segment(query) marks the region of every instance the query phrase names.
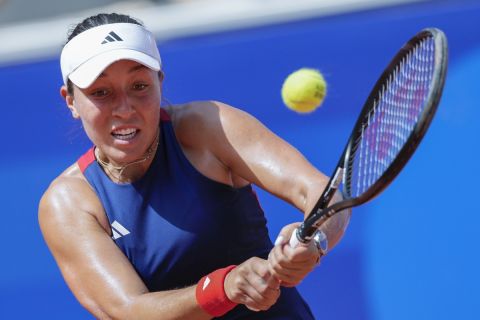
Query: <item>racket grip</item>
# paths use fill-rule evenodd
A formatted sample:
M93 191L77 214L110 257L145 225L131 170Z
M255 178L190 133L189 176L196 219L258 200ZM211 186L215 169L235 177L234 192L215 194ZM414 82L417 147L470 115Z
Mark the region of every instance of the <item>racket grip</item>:
M296 228L293 232L289 241L289 245L291 248L295 248L299 246L300 245L304 245L305 243L301 241L300 241L299 237L299 233L300 229L298 228Z
M311 241L313 240L320 254L320 256L324 256L327 253L328 249L328 240L326 235L323 231L319 230L318 230L314 233L313 237L308 239L309 240L301 241L300 238L300 228L296 228L298 229L295 229L289 241L289 244L291 248L295 248L299 246L308 246Z

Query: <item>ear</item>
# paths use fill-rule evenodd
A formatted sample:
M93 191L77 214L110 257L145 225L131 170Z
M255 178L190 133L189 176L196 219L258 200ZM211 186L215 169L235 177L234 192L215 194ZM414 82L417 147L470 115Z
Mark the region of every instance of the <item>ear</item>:
M74 96L69 94L66 86L64 84L60 89L60 95L65 99L67 107L70 109L73 118L78 119L80 118L79 114L75 106L74 101Z
M162 70L158 71L158 76L160 84L162 84L165 77L165 76Z

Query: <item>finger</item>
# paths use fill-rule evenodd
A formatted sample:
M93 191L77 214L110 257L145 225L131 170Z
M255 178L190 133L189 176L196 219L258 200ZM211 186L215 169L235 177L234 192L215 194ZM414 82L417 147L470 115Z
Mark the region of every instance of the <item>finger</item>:
M280 246L276 246L270 253L268 259L269 269L271 274L279 280L283 282L283 281L287 281L288 276L292 271L289 265L288 260L284 255Z
M281 285L289 287L293 286L298 285L305 276L310 272L311 272L316 265L316 259L314 258L308 261L300 263L293 263L283 260L285 257L279 248L276 248L270 252L268 260L270 273L276 278L282 282Z
M284 284L284 282L292 282L293 278L292 280L291 274L293 271L288 268L288 266L284 267L280 261L279 260L279 254L281 258L281 254L276 253L275 251L281 250L279 249L275 249L270 252L268 260L269 267L269 271L272 275L276 279L282 283L282 287Z
M263 264L258 264L254 269L254 273L250 274L247 280L252 287L265 299L272 299L276 300L278 297L280 285L280 281L273 277L269 271L267 261L263 260Z
M268 269L268 265L267 261L259 258L250 258L245 264L247 268L241 275L241 281L238 282L238 286L242 293L242 303L249 306L250 309L254 310L266 310L272 306L277 300L280 294L280 289L279 291L280 284L278 280L272 277Z
M265 300L262 299L258 297L256 293L251 291L250 289L247 289L244 294L244 296L242 300L242 304L243 304L248 308L254 311L268 310L271 306L274 303L269 303Z
M285 283L290 283L294 285L297 285L303 278L306 274L307 273L298 274L283 272L279 272L275 274L275 277L280 281L282 286L285 286Z
M272 265L273 272L274 276L278 277L282 282L289 281L293 281L297 282L298 281L305 276L314 269L317 264L315 259L310 261L312 262L293 265L286 265L276 264Z
M279 289L280 287L280 282L274 277L273 277L271 272L270 271L269 264L268 260L261 259L257 258L258 259L254 265L253 263L253 271L255 275L259 277L261 282L262 282L262 286L265 286L272 289Z
M313 241L308 244L304 245L302 244L295 248L290 247L290 246L281 233L277 238L276 243L272 250L277 257L279 262L284 261L285 263L289 262L300 263L304 262L307 264L317 260L319 255L318 250Z
M278 300L280 289L272 289L264 286L265 289L260 289L258 284L248 282L250 284L243 289L245 302L244 304L251 308L259 310L267 310Z
M237 303L246 305L250 309L254 311L267 310L278 298L275 294L271 294L268 298L263 297L254 287L254 281L250 280L249 282L248 278L242 277L235 280L236 286L234 290L234 300L230 299Z
M275 271L279 268L287 269L290 271L299 271L306 268L310 268L314 266L319 256L318 252L309 250L305 252L306 249L295 248L295 249L290 248L287 246L281 247L276 245L271 251L269 255L268 261L270 266L274 267Z
M257 304L252 298L245 294L243 294L240 298L239 303L245 305L248 309L253 311L256 312L261 311L260 307Z
M319 253L318 249L313 241L305 245L301 245L296 247L297 248L292 248L288 245L284 246L282 253L286 257L288 261L294 263L298 265L307 265L313 262L317 261L318 257L319 257Z
M279 280L275 277L269 272L268 276L265 280L265 277L264 280L268 288L275 290L278 290L280 287L280 280Z

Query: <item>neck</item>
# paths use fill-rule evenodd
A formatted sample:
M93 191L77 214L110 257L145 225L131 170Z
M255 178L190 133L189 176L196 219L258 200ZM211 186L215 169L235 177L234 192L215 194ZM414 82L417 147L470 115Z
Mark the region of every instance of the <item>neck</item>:
M97 161L100 165L109 178L113 181L119 183L127 183L132 182L142 177L150 165L153 160L155 154L158 147L159 139L159 133L158 131L154 139L154 140L147 149L143 156L133 161L124 164L116 165L111 162L106 156L105 159L107 160L102 159L101 153L99 149L95 147L95 156Z

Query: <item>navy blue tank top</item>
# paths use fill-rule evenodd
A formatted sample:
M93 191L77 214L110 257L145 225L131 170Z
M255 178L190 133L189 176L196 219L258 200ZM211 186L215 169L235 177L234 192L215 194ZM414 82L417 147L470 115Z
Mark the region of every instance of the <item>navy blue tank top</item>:
M211 180L197 171L185 156L177 140L168 115L162 108L161 116L159 145L151 165L145 175L134 183L118 184L111 181L96 161L93 147L79 159L78 165L100 199L112 229L112 239L127 257L150 291L166 290L190 286L196 283L205 275L217 269L233 264L239 264L254 256L266 259L272 246L266 226L266 220L251 185L240 188L236 188ZM313 319L310 310L295 288L282 288L281 296L275 305L267 311L255 313L240 305L221 318L226 319Z

